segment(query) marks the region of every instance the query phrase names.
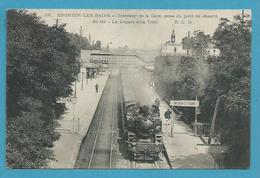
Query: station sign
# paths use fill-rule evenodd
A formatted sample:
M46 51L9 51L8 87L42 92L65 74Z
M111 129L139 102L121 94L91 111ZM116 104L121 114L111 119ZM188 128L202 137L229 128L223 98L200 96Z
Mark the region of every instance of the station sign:
M60 98L55 102L58 103L76 103L77 101L78 100L74 97L69 97L65 98Z
M199 107L199 101L197 100L171 100L170 102L170 106L174 106L189 107Z

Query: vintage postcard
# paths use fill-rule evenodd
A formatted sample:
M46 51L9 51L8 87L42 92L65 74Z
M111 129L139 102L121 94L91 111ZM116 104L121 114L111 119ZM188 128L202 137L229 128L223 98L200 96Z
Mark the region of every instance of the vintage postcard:
M250 169L250 117L252 14L250 9L203 10L199 9L180 10L146 9L7 9L6 14L7 47L6 70L6 169L39 169L43 168L52 169Z

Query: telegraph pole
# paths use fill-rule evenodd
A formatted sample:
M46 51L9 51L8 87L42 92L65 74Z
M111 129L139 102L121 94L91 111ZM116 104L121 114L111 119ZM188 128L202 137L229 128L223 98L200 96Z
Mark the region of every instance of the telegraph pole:
M58 28L59 19L57 17L56 21L56 25L55 23L56 28Z
M84 72L82 72L82 78L81 76L82 80L81 85L81 90L83 90L83 84L84 76Z
M187 52L187 58L189 55L189 51L190 47L188 45ZM188 33L188 41L190 38L190 30Z
M244 10L242 10L242 18L241 16L242 23L243 28L244 26Z
M80 27L80 37L79 41L80 47L80 56L81 60L80 58L81 63L83 63L81 56L81 51L82 48L81 43L82 45L81 41L83 40L81 40L83 32L83 29L81 25ZM83 90L83 71L81 74L82 74L81 78L82 77L81 81L82 79L81 86L81 90Z
M194 127L195 135L197 135L197 107L195 107L195 120ZM197 102L197 97L196 95L195 101Z
M80 28L80 45L81 43L81 38L83 33L83 29L81 25Z
M83 32L82 26L80 26L80 33L79 31L80 35L79 43L80 49L80 60L82 63L81 52L81 47L82 49L81 43L82 45L81 40Z
M74 96L76 98L76 90L77 90L77 76L76 76L76 79L75 80ZM77 75L77 74L76 74Z

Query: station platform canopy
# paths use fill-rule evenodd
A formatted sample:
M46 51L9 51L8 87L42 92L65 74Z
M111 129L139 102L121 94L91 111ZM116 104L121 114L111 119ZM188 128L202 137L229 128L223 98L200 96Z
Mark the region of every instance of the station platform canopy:
M87 63L83 66L86 68L91 69L96 69L101 68L101 65L99 64L91 63Z

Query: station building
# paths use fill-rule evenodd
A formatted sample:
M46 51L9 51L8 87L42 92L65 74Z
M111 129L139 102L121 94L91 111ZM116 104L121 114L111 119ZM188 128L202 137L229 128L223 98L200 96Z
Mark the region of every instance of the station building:
M99 72L103 72L108 68L108 64L111 59L111 57L106 51L98 50L81 50L80 58L80 62L81 68L85 68L86 72L86 76L87 78L91 78L99 74L101 73Z

